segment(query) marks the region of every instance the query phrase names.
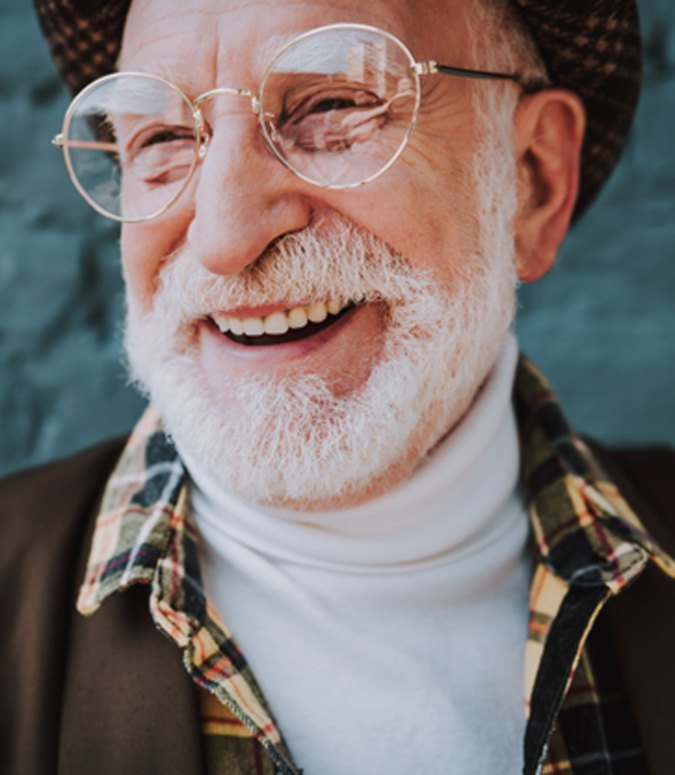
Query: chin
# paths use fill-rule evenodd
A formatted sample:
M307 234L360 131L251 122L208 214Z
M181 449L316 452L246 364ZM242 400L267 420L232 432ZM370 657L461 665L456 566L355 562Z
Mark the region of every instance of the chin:
M129 310L126 343L132 375L153 403L180 452L223 487L247 501L308 511L354 505L382 494L410 475L427 453L460 420L500 353L513 316L515 283L511 272L500 272L502 290L495 304L494 276L490 273L448 293L424 273L399 266L399 296L391 288L381 352L364 383L346 394L337 394L329 380L311 373L222 377L219 382L220 391L228 400L213 395L199 355L198 338L194 335L195 318L173 320L177 306L169 301L145 316Z

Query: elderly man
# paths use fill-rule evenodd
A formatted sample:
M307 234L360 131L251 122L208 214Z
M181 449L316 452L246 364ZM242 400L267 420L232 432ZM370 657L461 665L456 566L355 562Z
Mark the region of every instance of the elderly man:
M36 0L41 22L63 76L76 94L56 139L78 191L103 215L119 221L128 310L126 346L132 374L152 403L124 446L115 441L61 463L15 477L2 486L4 572L16 591L5 607L3 754L12 773L390 773L614 773L673 772L671 673L665 657L674 642L654 601L673 597L668 531L657 513L666 502L669 453L614 454L591 448L568 427L543 377L519 355L511 331L516 281L534 281L551 267L572 219L585 208L617 160L635 107L639 77L637 13L631 0L543 4L531 0L356 3L145 0L88 3Z

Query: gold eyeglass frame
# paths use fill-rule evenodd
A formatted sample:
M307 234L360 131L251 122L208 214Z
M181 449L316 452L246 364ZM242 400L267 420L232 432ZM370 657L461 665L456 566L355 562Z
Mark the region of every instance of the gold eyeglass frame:
M52 140L52 145L62 149L65 164L73 185L89 205L103 216L121 223L137 223L151 220L164 214L186 190L197 166L205 158L211 134L206 130L200 107L205 101L219 95L241 96L249 99L252 111L256 115L267 146L282 165L303 181L326 189L341 190L357 188L370 182L386 172L401 156L416 126L421 99L420 77L439 73L467 78L509 80L523 86L523 78L518 74L469 69L441 64L434 60L416 61L407 46L393 34L374 26L356 23L335 23L314 28L299 35L282 46L265 68L257 92L246 88L216 87L190 100L178 86L162 76L136 71L115 72L101 77L89 84L74 97L65 114L61 131ZM316 181L295 169L279 152L269 134L261 108L266 82L277 62L291 48L309 37L337 30L351 30L368 32L379 35L397 45L408 60L415 87L415 100L410 124L397 149L387 163L376 172L357 182L342 184L328 184ZM195 155L184 181L167 203L150 215L137 218L126 218L107 211L90 196L78 180L70 157L69 148L118 152L117 143L92 140L67 140L70 125L78 105L86 96L103 83L128 76L150 79L166 85L180 96L190 110L195 126Z

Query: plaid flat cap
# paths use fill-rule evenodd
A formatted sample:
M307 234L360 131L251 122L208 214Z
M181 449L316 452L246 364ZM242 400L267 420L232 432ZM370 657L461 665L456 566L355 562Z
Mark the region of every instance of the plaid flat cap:
M580 191L575 212L575 219L586 209L610 174L619 158L637 106L641 79L641 45L638 14L635 0L512 0L538 46L553 84L577 93L583 101L587 112L587 130L582 157ZM60 74L71 92L75 93L96 78L114 70L130 0L34 0L41 26Z

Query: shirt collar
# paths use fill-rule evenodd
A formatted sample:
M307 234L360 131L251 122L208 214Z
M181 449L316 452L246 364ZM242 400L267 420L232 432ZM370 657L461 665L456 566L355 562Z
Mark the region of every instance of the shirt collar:
M573 431L565 418L550 386L541 373L522 355L513 391L520 436L522 474L529 505L531 522L540 562L568 584L591 586L605 584L613 594L619 592L643 569L646 559L654 560L668 575L675 576L675 563L650 537L636 514L584 440Z
M166 556L176 529L183 531L189 527L186 518L186 478L184 468L155 411L150 407L135 428L107 484L97 519L84 581L81 587L77 605L79 611L86 615L93 613L110 594L137 583L150 584L155 579L158 563ZM197 582L200 575L195 568Z
M514 396L520 436L522 473L539 560L566 583L604 584L617 593L641 570L640 558L646 555L671 575L675 575L675 562L650 539L639 519L586 444L569 426L545 377L522 355L516 374ZM187 506L187 479L185 470L154 409L149 408L138 423L108 483L100 509L86 573L78 601L78 609L85 614L93 613L108 595L136 583L153 583L159 561L166 556L172 531L192 531ZM199 584L199 573L195 557L191 570L195 583Z
M227 628L204 595L199 572L196 535L189 508L187 476L179 456L164 430L156 412L150 407L136 427L107 485L97 520L88 565L76 607L84 615L92 615L110 595L135 584L150 584L149 611L157 627L182 649L185 668L199 686L213 692L265 748L281 772L297 774L278 727L245 660ZM573 588L584 589L598 602L624 589L651 560L675 578L675 562L650 539L641 522L585 442L570 429L545 378L522 356L515 375L514 398L520 438L522 475L534 538L535 572L531 590L529 635L525 659L525 703L529 709L535 680L544 656L544 645L566 594ZM575 673L576 662L564 666L567 685Z
M93 614L111 594L137 584L150 584L149 609L154 625L182 649L184 666L197 685L215 695L265 748L279 771L291 775L300 775L291 759L276 722L251 671L228 630L206 598L202 586L197 558L197 539L189 511L186 473L174 446L163 429L158 414L150 407L136 427L107 485L97 520L85 577L77 602L78 611L86 616Z

